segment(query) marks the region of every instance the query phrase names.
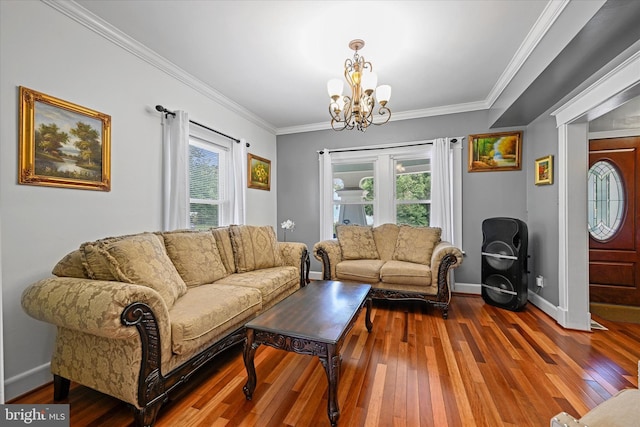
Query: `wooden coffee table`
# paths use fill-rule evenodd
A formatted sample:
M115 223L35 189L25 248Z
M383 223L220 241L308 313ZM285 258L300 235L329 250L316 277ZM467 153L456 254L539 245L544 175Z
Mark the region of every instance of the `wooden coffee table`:
M256 375L254 360L256 349L262 344L284 350L306 355L318 356L325 370L328 380L328 415L332 426L336 426L340 415L337 398L337 392L341 360L339 352L346 336L353 326L362 308L366 305L366 328L371 333L372 325L370 317L371 307L370 284L351 284L333 281L313 281L246 324L246 339L243 357L248 376L248 380L243 389L247 399L251 401L256 385Z

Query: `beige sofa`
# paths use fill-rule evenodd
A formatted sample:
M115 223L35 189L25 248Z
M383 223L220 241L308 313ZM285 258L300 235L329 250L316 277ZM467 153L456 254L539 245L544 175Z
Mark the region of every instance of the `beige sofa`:
M61 260L53 270L54 277L43 279L28 287L22 294L22 306L30 316L58 326L50 370L54 375L54 398L58 401L67 397L71 380L122 400L132 406L137 426L150 426L154 424L158 410L177 386L187 381L196 370L223 350L244 340L244 323L305 285L308 280L308 254L305 244L277 242L273 227L230 226L204 231L180 231L160 233L145 233L104 239L84 244Z
M442 309L442 315L446 320L451 296L451 290L449 284L449 272L462 263L462 252L448 242L441 240L441 229L433 227L416 227L392 224L385 224L375 227L352 225L336 225L336 239L322 241L315 244L313 250L314 257L322 263L324 280L354 281L372 284L372 298L377 299L422 300Z
M640 388L622 390L607 400L601 403L592 409L580 419L576 419L567 413L562 412L553 417L550 422L550 427L628 427L640 425ZM640 360L638 363L638 383L640 387Z

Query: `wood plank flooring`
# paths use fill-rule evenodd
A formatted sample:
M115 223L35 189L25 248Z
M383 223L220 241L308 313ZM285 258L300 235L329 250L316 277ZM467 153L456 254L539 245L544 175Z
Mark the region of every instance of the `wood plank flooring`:
M363 313L343 345L341 374L338 394L341 413L339 426L438 426L548 426L550 417L563 410L579 417L620 389L637 386L637 364L640 359L640 325L595 319L610 330L583 332L562 329L556 322L531 304L518 314L490 306L477 296L454 295L448 320L443 320L439 311L414 302L374 302L372 314L374 330L367 334ZM156 423L157 427L196 426L327 426L327 379L318 358L289 353L262 346L256 353L257 387L252 401L246 401L242 389L247 378L240 345L207 366L161 409ZM124 403L73 383L70 393L71 426L131 426L132 416ZM11 403L53 403L53 392L50 384L17 399Z

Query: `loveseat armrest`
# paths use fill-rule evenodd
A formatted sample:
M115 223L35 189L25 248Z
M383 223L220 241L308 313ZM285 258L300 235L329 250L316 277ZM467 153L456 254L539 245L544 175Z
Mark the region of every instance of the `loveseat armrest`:
M565 412L561 412L553 417L550 421L550 427L587 427L586 424L581 423L581 422Z
M160 294L149 287L113 281L103 281L88 279L61 277L42 279L28 287L23 292L21 301L23 309L33 318L66 328L98 336L116 339L126 339L138 334L135 328L128 327L122 324L121 316L126 307L136 302L148 305L153 312L161 334L161 342L170 343L170 325L168 309Z
M300 272L300 283L301 287L309 283L309 256L306 244L298 242L278 242L278 246L283 261L283 265L297 267Z
M451 293L449 278L449 271L454 268L458 267L463 262L463 255L460 249L454 246L449 242L445 241L441 241L434 248L431 259L432 279L432 286L438 287L438 299L444 301L449 301Z
M314 245L313 252L315 258L322 263L323 273L322 280L334 280L336 277L336 266L342 259L342 251L339 243L337 239L333 239L329 240L325 240L318 242Z

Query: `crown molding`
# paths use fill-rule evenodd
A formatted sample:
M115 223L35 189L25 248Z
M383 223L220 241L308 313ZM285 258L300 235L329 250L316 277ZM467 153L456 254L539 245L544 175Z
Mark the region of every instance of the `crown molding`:
M562 0L558 1L549 1L532 28L489 94L486 99L489 109L495 102L515 76L540 42L569 3L572 0Z
M96 33L118 46L153 66L212 100L272 134L276 134L276 128L237 103L233 101L211 87L126 34L73 1L69 0L40 0L44 3Z
M477 101L468 103L458 104L447 106L393 113L389 122L430 117L442 115L461 113L488 109L490 105L485 101ZM332 130L331 125L329 120L324 122L316 123L305 125L277 128L276 135L280 135L301 133L324 130Z

